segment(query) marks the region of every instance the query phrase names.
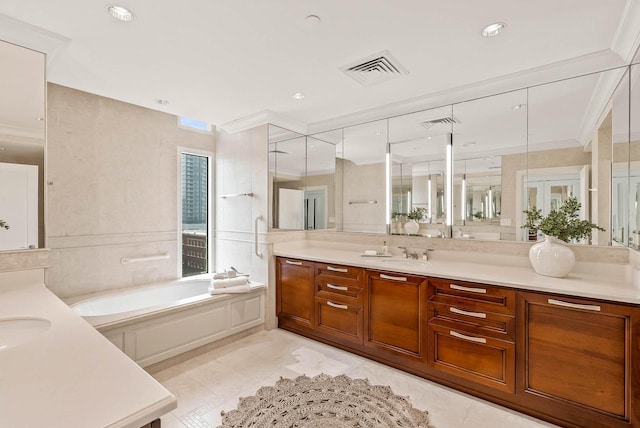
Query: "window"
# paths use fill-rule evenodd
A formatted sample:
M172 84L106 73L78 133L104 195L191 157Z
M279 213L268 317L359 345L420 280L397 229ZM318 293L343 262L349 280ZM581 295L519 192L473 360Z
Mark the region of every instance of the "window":
M194 119L183 117L179 117L179 126L183 128L187 128L205 132L211 132L209 124L205 122Z
M181 179L181 221L182 271L182 277L190 276L208 272L211 264L210 225L210 188L209 184L211 161L212 156L181 152L180 157Z

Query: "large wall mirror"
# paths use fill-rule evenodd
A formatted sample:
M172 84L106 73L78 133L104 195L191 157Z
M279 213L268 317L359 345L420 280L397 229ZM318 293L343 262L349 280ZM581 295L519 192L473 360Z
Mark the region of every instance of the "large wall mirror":
M386 191L387 169L386 159L388 135L388 125L387 120L381 120L344 128L343 131L342 152L340 156L340 162L342 193L342 232L387 233Z
M437 237L446 237L446 222L447 212L445 188L447 147L452 131L452 110L451 105L396 117L389 119L389 135L391 162L391 233Z
M526 172L527 138L527 90L519 90L453 105L453 146L454 150L453 189L454 238L472 239L513 240L519 235L518 224L522 194L517 190L518 171Z
M337 231L393 234L468 239L532 241L539 238L521 227L524 222L523 210L535 207L546 213L557 208L569 197L577 197L581 205L580 216L605 228L583 244L640 246L640 64L562 80L308 136L287 134L270 140L270 158L276 167L274 188L303 190L297 202L300 221L292 229L332 229ZM316 205L324 208L319 212L306 206L304 191L325 190ZM296 161L287 168L284 156ZM279 199L274 192L274 210ZM274 220L274 227L284 227Z
M0 250L19 250L45 247L44 216L45 103L45 54L5 42L0 41L0 212L0 218L9 228L0 227Z
M616 128L620 128L619 119L628 113L628 96L613 95L626 69L618 69L583 76L529 88L528 104L529 110L529 137L527 164L526 199L522 207L535 206L545 214L559 207L568 197L577 197L581 205L580 217L591 221L603 227L606 231L593 233L591 244L610 245L611 237L623 232L618 224L618 211L611 206L612 172L612 154L620 144L611 144L615 141L627 146L628 140L626 133L622 132L614 138L612 123L612 112L616 110ZM535 240L536 236L529 236L529 240Z
M269 125L269 165L272 200L272 229L301 230L336 229L336 201L340 198L336 193L336 157L341 148L341 131L324 133L313 136L307 136L273 125Z

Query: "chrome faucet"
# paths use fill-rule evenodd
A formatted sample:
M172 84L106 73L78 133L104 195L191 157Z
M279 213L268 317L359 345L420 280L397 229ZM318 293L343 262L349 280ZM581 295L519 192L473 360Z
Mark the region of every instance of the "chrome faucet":
M429 257L428 253L435 250L431 249L425 249L422 254L422 257L425 261L429 259Z
M407 247L401 246L397 247L403 251L404 258L408 258L408 252Z

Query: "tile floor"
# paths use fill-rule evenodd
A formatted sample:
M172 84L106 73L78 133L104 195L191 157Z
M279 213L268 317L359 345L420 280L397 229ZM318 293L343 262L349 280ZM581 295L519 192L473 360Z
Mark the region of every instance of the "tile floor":
M162 418L162 428L202 428L217 427L221 421L220 410L231 410L237 407L239 397L253 395L261 385L272 385L281 377L291 378L304 374L312 376L322 373L333 375L345 374L353 378L368 378L371 384L390 385L395 394L410 397L413 407L429 411L431 422L436 428L525 428L554 427L549 424L449 389L412 375L282 330L263 331L156 373L152 375L178 398L178 408Z

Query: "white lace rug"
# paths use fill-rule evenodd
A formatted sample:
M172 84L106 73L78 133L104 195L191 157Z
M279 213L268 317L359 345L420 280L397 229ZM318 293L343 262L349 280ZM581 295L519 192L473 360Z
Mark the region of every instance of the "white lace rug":
M371 385L367 379L352 379L345 375L334 377L324 374L313 377L301 376L294 379L281 378L274 386L261 387L254 396L240 398L238 409L222 413L222 425L218 428L242 428L246 427L259 428L267 427L272 428L354 428L379 428L383 427L398 428L433 428L429 423L428 412L413 408L408 399L394 394L389 386Z

